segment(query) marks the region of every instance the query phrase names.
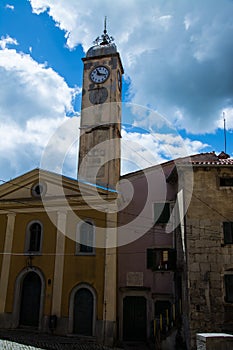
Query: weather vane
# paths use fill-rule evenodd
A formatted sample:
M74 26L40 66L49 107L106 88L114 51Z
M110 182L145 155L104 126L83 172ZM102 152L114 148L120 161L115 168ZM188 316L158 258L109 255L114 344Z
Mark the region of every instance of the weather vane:
M114 41L114 38L113 37L108 35L107 33L106 24L107 18L105 15L104 26L104 30L102 35L101 36L101 37L98 36L93 43L97 45L107 45Z

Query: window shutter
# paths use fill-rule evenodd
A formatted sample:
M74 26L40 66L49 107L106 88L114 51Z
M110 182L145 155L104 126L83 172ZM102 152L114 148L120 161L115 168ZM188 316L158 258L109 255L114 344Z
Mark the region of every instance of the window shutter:
M154 250L150 248L151 249L147 249L147 269L152 269L154 264L153 258L154 254Z
M223 226L224 238L224 243L229 244L233 243L232 235L233 229L233 223L231 222L223 222Z
M175 250L171 250L170 252L169 250L169 258L168 265L168 269L173 270L177 269L176 268L176 252Z
M231 302L232 304L233 300L233 275L225 275L225 281L226 297L226 302Z

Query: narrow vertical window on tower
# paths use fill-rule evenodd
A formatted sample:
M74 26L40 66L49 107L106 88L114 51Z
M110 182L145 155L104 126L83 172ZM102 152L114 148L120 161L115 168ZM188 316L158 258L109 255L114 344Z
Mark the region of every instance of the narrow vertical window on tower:
M76 240L76 255L94 255L95 253L95 246L94 248L95 242L95 227L92 221L86 220L87 221L83 221L77 225Z

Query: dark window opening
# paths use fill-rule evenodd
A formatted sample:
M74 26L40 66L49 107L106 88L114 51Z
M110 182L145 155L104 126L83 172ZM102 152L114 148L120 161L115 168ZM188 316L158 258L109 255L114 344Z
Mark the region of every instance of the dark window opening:
M39 185L36 186L34 190L35 190L35 192L38 196L42 194L43 190L43 186L39 184Z
M45 196L46 190L46 184L44 183L39 183L35 184L32 188L32 195L37 198L41 198L44 194Z
M227 244L233 244L233 222L223 222L223 227L224 239L224 243Z
M226 293L225 300L226 302L233 303L233 275L225 275L225 289Z
M223 177L221 178L220 179L220 186L224 187L228 187L233 186L233 177Z
M30 227L29 232L30 230L29 248L28 250L31 252L36 252L40 251L41 237L41 225L38 223L33 223Z
M160 271L169 270L175 270L176 266L176 251L173 249L157 249L149 248L151 249L147 249L147 268L153 270L157 271L162 270Z
M172 323L173 319L172 314L172 306L170 301L164 300L160 300L162 301L156 301L155 304L155 319L158 325L159 323L161 328L162 333L166 333L170 327Z
M85 222L81 225L80 230L80 250L78 250L82 253L91 253L93 252L94 234L94 227L92 223L88 222Z
M170 216L170 203L164 202L162 203L155 203L154 206L154 219L156 224L164 224L168 223Z

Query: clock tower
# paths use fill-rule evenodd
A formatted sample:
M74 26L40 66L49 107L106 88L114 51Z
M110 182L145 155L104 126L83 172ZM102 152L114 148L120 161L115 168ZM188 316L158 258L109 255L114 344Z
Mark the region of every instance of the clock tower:
M84 67L83 72L83 81L82 100L80 130L79 152L78 179L107 188L115 189L120 176L120 149L121 127L121 92L123 68L119 54L112 38L107 33L105 20L105 26L103 34L94 41L95 45L88 50L85 58L83 58Z

